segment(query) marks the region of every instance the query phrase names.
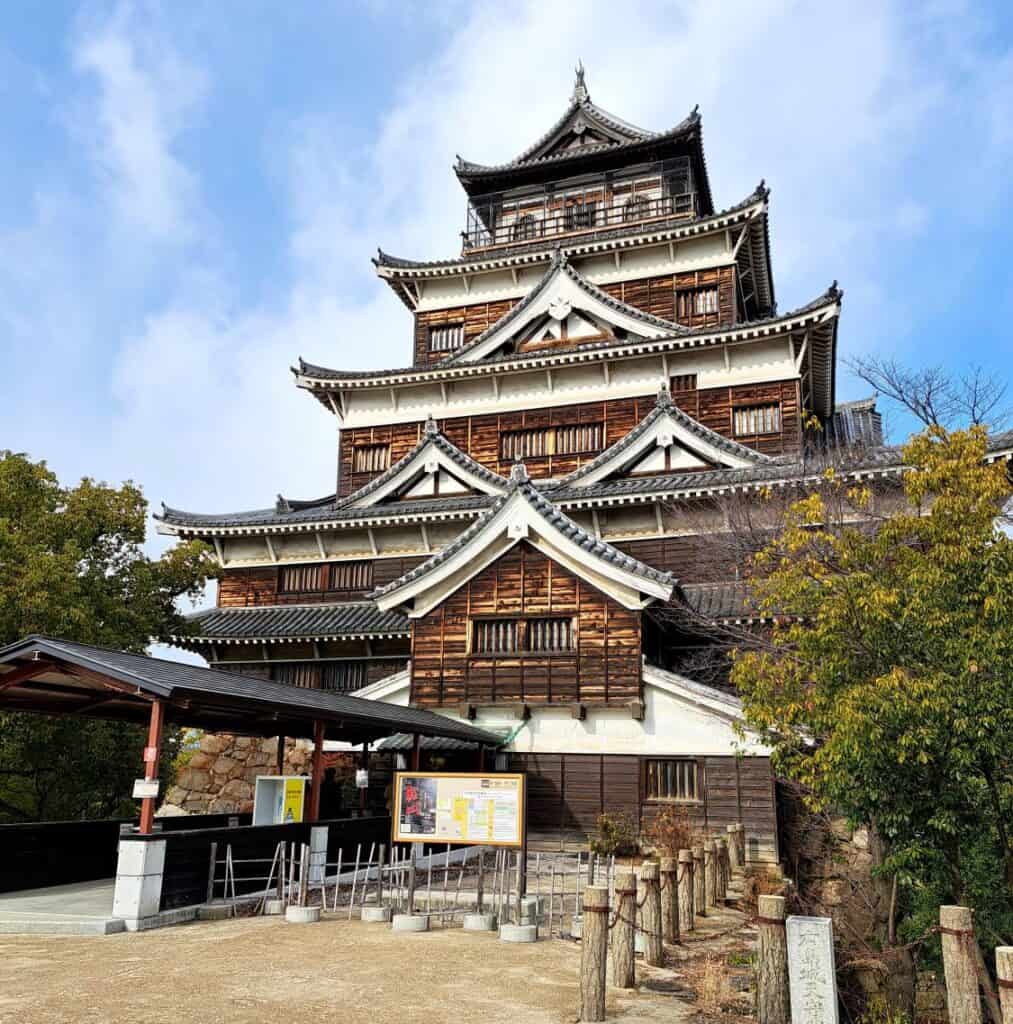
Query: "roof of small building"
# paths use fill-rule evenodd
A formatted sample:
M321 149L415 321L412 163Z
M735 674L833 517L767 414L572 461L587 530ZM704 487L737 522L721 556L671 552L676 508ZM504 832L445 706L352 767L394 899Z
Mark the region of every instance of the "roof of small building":
M317 640L402 637L410 635L409 621L398 611L381 612L371 600L330 604L270 606L252 608L240 607L217 607L203 610L187 617L194 628L193 632L174 637L174 641L185 644L203 641L283 640L288 641L311 639Z

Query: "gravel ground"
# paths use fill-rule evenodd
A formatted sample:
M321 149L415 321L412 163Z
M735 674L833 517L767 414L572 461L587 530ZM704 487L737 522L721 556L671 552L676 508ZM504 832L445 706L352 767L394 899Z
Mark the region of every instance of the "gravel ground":
M494 936L438 928L426 934L394 934L383 926L336 919L306 926L289 925L279 918L252 918L213 923L198 923L143 933L91 938L0 936L0 1020L5 1024L197 1024L270 1024L318 1019L340 1019L351 1024L444 1024L554 1024L577 1021L580 944L556 939L525 946L502 943ZM641 989L627 993L609 989L609 1017L630 1024L691 1021L699 1016L691 1002L670 993ZM742 916L725 910L705 926L715 937L704 943L696 932L693 952L721 952L743 944ZM675 980L691 948L672 950L673 970L637 969L643 980Z

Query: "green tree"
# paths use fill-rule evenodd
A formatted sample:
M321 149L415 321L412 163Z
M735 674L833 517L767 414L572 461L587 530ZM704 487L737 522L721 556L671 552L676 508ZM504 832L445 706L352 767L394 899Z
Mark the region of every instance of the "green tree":
M1013 813L1013 541L1001 526L1001 512L1011 490L1003 464L986 464L986 434L981 426L952 432L933 425L905 446L906 471L899 494L876 494L828 468L821 487L792 504L775 539L756 556L750 571L754 601L775 621L771 643L736 652L731 676L742 696L748 722L772 735L777 769L805 786L814 804L843 814L855 825L871 825L882 846L881 877L900 879L910 913L922 898L975 905L990 945L1013 937L1013 855L1009 826Z
M0 451L0 646L34 632L81 642L143 652L150 642L188 631L188 624L175 603L180 596L196 598L215 569L209 549L198 541L177 545L156 560L143 551L149 509L140 488L129 482L116 489L86 478L75 487L63 487L43 462L33 462L22 454ZM136 776L144 737L140 727L96 720L0 713L0 820L39 820L101 816L134 812L130 783Z

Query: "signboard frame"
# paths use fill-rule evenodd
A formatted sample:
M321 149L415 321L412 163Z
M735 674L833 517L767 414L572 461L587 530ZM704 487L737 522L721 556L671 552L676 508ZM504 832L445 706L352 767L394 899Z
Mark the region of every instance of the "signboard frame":
M490 846L514 849L525 849L527 840L526 827L526 807L527 801L525 773L490 772L439 772L406 770L394 772L392 814L392 841L396 843L412 843L447 844L457 846ZM518 786L518 841L450 839L444 836L402 833L400 829L402 780L411 777L425 779L442 779L473 780L477 783L484 779L515 780Z

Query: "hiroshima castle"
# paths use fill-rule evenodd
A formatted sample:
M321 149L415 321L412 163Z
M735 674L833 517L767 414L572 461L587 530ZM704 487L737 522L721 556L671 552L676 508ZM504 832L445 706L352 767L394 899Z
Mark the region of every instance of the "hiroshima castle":
M835 285L792 310L778 309L771 255L768 190L762 182L752 193L720 208L712 195L698 110L661 132L636 127L593 103L581 68L567 106L553 126L514 159L491 166L458 158L453 170L467 197L461 252L444 260L422 261L378 251L375 271L414 318L403 367L353 371L298 360L293 381L320 405L321 431L339 427L336 492L315 501L279 496L271 507L216 516L164 508L159 531L212 544L221 566L216 606L193 615L193 633L176 641L221 669L433 710L474 723L503 739L487 766L527 772L531 834L578 835L593 831L600 812L623 813L643 827L664 807L677 803L709 829L744 821L759 860L777 859L775 782L763 738L741 728L741 705L725 680L693 677L693 653L708 642L705 623L755 623L738 565L710 557L708 544L726 526L718 499L802 482L810 445L831 443L865 452L867 474L899 477L899 455L884 447L874 401L836 404L835 375L842 293ZM423 767L474 767L463 741L427 739L422 748ZM394 763L405 746L396 736L371 752L377 763Z

